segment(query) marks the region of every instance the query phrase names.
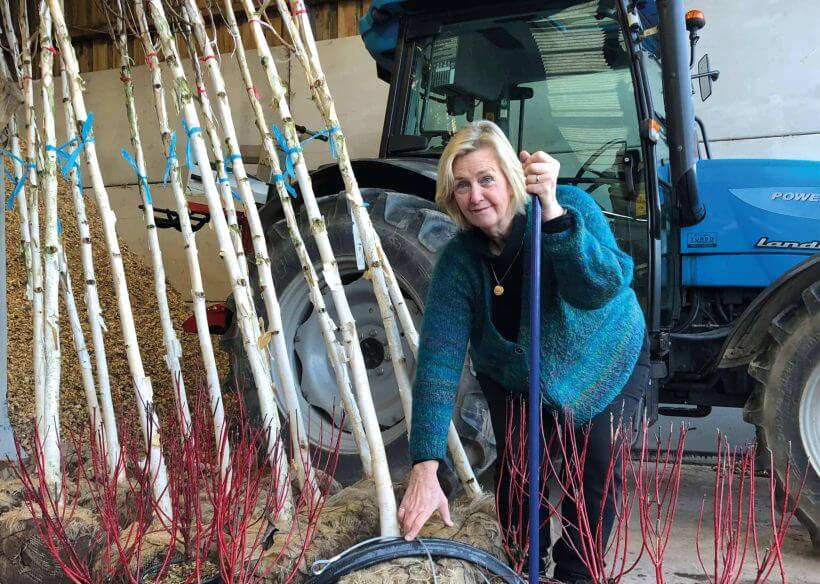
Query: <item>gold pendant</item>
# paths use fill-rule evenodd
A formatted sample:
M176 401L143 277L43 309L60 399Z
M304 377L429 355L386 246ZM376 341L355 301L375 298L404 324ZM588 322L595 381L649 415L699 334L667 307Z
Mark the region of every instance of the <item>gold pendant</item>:
M494 287L493 291L494 295L499 296L503 295L504 291L504 287L499 284Z

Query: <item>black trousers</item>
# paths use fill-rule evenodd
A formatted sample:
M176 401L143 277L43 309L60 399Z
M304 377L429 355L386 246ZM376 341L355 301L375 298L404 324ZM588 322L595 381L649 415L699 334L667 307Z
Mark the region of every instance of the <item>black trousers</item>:
M636 426L641 414L639 408L649 381L649 360L648 343L646 340L638 361L630 377L619 395L601 412L585 425L575 430L576 442L583 445L585 431L589 426L589 433L583 484L587 514L594 534L600 517L604 545L609 538L615 517L615 495L622 480L619 464L615 464L614 489L610 489L607 500L603 502L604 480L611 456L610 429L611 415L625 424L632 422ZM511 485L502 462L505 452L515 454L527 446L516 439L508 443L507 429L525 427L527 423L526 395L518 394L512 395L486 375L478 374L478 381L487 400L496 441L497 456L495 476L499 517L514 524L520 517L525 523L528 519L528 499L525 487L523 493L511 493ZM563 535L553 548L553 559L556 563L554 578L563 582L577 582L590 577L588 570L573 549L581 549L579 536L575 528L563 529ZM546 566L551 539L548 518L550 509L542 504L539 554L542 566ZM574 501L564 497L560 511L564 524L572 526L577 521L578 514ZM542 410L543 435L549 437L555 424L554 413L545 406ZM549 498L546 486L542 484L545 501ZM515 529L518 525L503 526Z

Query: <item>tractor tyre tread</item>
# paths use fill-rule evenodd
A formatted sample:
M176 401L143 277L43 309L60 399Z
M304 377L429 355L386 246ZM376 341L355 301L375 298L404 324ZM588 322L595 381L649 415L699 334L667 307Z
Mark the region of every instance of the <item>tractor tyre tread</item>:
M423 305L435 261L435 254L456 232L456 228L446 215L435 209L432 203L417 196L378 188L362 188L361 193L386 252L393 262L394 271L408 283L416 294L415 301ZM297 277L303 278L302 269L292 249L291 239L285 220L263 226L271 257L272 276L278 292ZM226 383L241 395L246 409L252 420L258 418L254 387L239 331L234 326L222 337L222 346L231 356L231 371ZM335 254L349 256L352 252L351 219L346 198L343 192L316 200ZM311 233L311 223L306 210L303 205L296 213L296 219L309 253L316 263L319 257ZM352 468L358 465L358 455L340 456L338 472L342 475L342 482L347 483L355 472ZM388 457L406 457L406 441L402 438L388 448ZM451 470L442 465L442 481L456 489L458 483ZM257 295L256 307L260 315L264 314L264 308ZM255 274L251 273L251 283L256 286ZM318 273L321 265L314 263ZM250 265L252 273L256 267Z
M801 523L807 528L816 554L820 554L820 478L813 470L801 442L797 423L801 389L798 382L809 373L809 365L820 360L820 312L817 308L820 297L820 281L807 288L801 295L802 302L798 301L781 311L773 318L768 329L769 341L765 349L750 362L748 372L755 382L753 391L744 407L743 416L746 421L755 425L759 453L772 453L778 501L782 504L786 495L782 471L789 457L788 449L791 443L791 456L800 474L792 477L788 506L795 505L795 484L799 485L804 472L808 473L796 514Z

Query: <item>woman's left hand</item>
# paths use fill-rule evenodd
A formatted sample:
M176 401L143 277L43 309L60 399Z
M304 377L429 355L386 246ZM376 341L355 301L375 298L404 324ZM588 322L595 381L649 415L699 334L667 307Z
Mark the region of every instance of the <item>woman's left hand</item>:
M560 167L560 163L548 154L542 151L538 151L532 154L524 150L520 154L520 159L524 170L527 193L538 196L541 202L543 222L563 215L564 210L557 201L556 195L557 183Z

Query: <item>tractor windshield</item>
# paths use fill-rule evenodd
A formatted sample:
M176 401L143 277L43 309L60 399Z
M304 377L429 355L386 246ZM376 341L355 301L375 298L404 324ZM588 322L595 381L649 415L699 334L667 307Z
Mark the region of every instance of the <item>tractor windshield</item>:
M569 177L587 173L587 177L614 168L617 156L630 148L640 148L637 115L628 55L612 2L567 2L565 7L518 15L444 25L438 35L421 39L413 45L414 59L403 133L426 136L428 152L440 152L453 132L467 121L489 119L499 124L517 149L545 149L562 162L562 175ZM612 3L611 11L601 12L601 7Z
M424 137L413 154L438 155L454 132L468 121L487 119L498 123L517 150L545 150L561 162L560 179L589 191L608 216L621 246L633 256L640 271L647 256L646 186L637 108L630 60L614 0L549 2L546 9L472 20L445 21L434 36L424 36L407 45L412 52L410 77L401 134Z

